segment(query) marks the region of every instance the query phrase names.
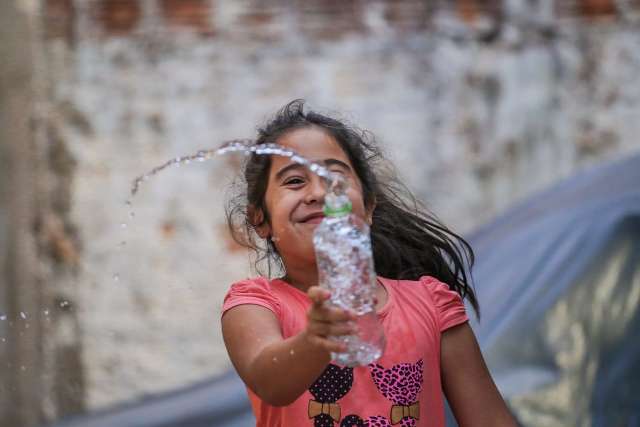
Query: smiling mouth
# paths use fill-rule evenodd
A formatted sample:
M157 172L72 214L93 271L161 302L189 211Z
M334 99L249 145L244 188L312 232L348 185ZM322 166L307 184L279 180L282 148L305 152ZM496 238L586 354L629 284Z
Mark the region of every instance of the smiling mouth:
M325 218L322 216L316 216L303 221L303 223L308 224L318 224Z
M307 217L301 220L300 223L305 224L318 224L324 219L324 215L322 214L315 214Z

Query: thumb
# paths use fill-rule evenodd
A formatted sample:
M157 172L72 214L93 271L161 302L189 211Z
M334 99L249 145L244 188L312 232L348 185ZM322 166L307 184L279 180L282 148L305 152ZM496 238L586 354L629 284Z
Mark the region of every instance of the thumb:
M325 301L329 299L332 294L327 290L318 286L313 286L308 289L307 294L311 300L314 305L322 305Z

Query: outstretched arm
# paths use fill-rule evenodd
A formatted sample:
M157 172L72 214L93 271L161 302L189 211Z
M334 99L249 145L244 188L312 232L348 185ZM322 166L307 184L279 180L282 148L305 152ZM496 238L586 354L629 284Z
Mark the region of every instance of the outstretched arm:
M248 387L252 390L264 401L273 406L283 406L291 403L307 390L322 373L330 361L330 352L345 351L344 345L329 339L330 336L347 335L355 332L352 322L355 316L340 309L329 307L323 303L330 297L328 292L317 287L311 287L308 292L313 304L308 314L308 320L306 328L301 333L283 340L279 323L274 313L266 308L256 305L241 305L228 310L222 318L222 328L224 340L231 360L239 375Z
M441 364L443 389L450 404L455 417L460 427L472 426L513 427L517 426L489 373L472 330L468 323L464 323L446 330L442 335L441 344Z

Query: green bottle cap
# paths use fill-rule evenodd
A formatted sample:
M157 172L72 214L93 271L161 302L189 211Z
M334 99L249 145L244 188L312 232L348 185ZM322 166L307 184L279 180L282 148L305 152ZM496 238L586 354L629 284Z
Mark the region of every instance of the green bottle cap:
M326 203L323 209L323 213L327 216L332 217L337 217L347 215L352 212L352 202L348 201L344 203L337 206L330 206Z
M348 215L352 210L352 204L346 193L347 183L337 174L334 180L330 182L324 200L324 205L323 212L325 216L332 217L338 217Z

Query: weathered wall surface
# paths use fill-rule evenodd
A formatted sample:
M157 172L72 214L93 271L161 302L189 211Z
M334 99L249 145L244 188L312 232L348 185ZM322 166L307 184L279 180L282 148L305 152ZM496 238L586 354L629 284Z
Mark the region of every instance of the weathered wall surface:
M79 331L77 314L65 296L74 295L80 257L77 229L69 217L72 196L70 183L74 170L74 162L57 132L60 121L47 111L49 95L46 74L43 68L41 26L38 3L24 1L0 2L0 297L0 426L39 426L43 420L83 410L85 401L82 361L82 338Z
M634 2L590 1L441 2L436 8L419 1L353 1L273 2L206 0L48 0L41 3L50 92L45 101L48 120L55 123L56 140L74 166L66 181L71 201L64 220L75 227L69 257L78 256L74 275L57 276L71 291L64 296L79 318L79 328L70 331L81 340L87 406L94 408L182 385L229 368L219 331L219 311L228 283L249 274L246 256L229 242L224 230L222 199L234 162L226 160L172 170L146 184L134 201L135 216L130 218L124 204L132 178L171 158L215 146L227 139L253 136L255 127L278 108L294 98L307 98L311 107L336 112L376 135L412 189L451 227L463 232L489 219L509 205L587 165L638 150L640 87L634 79L640 71L640 17Z
M38 414L29 413L29 408L35 406L39 396L32 394L33 387L38 383L41 370L39 345L42 335L37 318L40 299L36 275L32 270L36 260L35 240L30 231L34 218L35 194L35 182L29 172L30 164L34 157L31 152L32 142L27 119L32 101L30 90L32 64L28 53L32 39L28 19L12 4L0 4L0 11L0 100L0 192L0 253L0 379L0 420L15 423L21 419L34 424ZM23 313L29 312L29 318Z

